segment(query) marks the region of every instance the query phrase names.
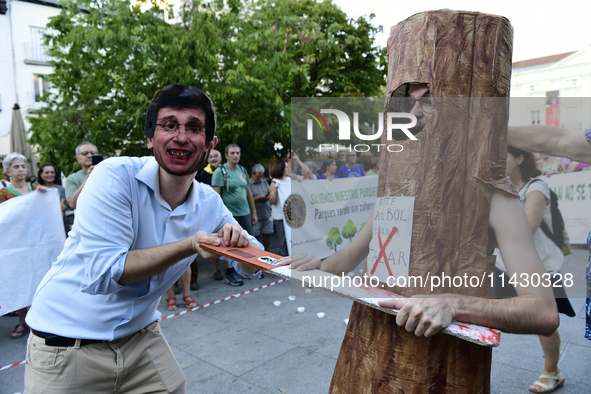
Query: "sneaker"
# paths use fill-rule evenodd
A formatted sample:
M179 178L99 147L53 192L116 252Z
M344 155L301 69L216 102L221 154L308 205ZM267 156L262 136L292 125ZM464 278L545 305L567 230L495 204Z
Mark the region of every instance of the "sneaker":
M193 291L199 290L200 288L200 286L197 281L191 281L190 284L190 289Z
M251 277L249 276L239 275L240 278L245 279L251 279ZM262 271L259 278L259 279L263 279L264 278L264 274Z
M226 278L225 283L226 283L233 286L240 286L244 283L236 272L234 268L230 268L226 269Z
M223 276L220 271L214 271L213 278L215 280L222 280L223 278Z

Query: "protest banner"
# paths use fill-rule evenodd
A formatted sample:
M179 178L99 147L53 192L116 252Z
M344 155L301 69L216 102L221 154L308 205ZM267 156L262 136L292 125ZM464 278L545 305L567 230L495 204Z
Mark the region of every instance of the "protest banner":
M37 287L63 248L65 237L58 192L54 187L45 192L35 191L22 196L10 199L0 205L0 227L2 231L3 244L2 257L2 273L0 277L0 316L30 305Z
M292 236L292 255L307 253L321 259L329 256L352 241L359 232L372 213L376 199L378 176L367 176L356 178L344 178L331 180L320 180L296 182L292 182L292 194L290 198L292 202L296 202L298 209L291 208L292 215L286 222L291 226Z
M540 179L544 180L557 195L558 205L564 220L566 230L572 244L586 244L587 236L591 230L591 171L583 171L579 172L554 175L549 178L541 175Z

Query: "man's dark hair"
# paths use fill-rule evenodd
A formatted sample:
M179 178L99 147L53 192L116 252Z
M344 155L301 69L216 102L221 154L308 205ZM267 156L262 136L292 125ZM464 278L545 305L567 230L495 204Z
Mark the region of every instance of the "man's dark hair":
M195 87L184 85L168 85L159 91L152 100L148 108L146 116L145 133L146 137L151 138L153 137L156 125L158 113L161 108L169 107L177 109L191 108L202 109L205 113L206 143L210 143L215 134L216 128L216 117L214 104L210 98L203 92Z
M517 159L521 155L525 158L519 166L518 165L523 183L524 182L528 182L531 178L534 178L540 175L541 171L537 168L533 153L529 152L510 146L508 146L508 152Z

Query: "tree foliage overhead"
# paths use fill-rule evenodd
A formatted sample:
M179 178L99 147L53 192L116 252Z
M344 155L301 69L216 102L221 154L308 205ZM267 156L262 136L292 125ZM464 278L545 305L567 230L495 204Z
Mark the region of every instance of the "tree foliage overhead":
M53 92L43 98L48 105L31 118L32 142L38 145L43 160L53 162L67 174L77 169L73 157L75 147L82 141L93 141L103 155L148 155L143 130L146 110L150 100L159 89L169 84L178 83L196 86L211 96L217 108L220 148L232 142L242 146L242 163L247 165L284 154L290 145L290 97L352 96L359 97L377 95L385 81L385 51L373 45L377 30L366 17L352 20L330 1L298 0L274 0L244 1L232 0L194 1L185 5L178 15L155 6L146 11L120 0L76 0L60 3L64 10L47 24L52 33L45 38L49 53L53 58L54 73L47 77ZM285 149L281 152L274 151L274 143L281 143Z

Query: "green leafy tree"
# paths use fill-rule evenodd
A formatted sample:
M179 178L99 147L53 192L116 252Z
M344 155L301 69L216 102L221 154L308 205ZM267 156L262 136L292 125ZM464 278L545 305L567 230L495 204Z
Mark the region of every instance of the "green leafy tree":
M347 238L350 243L357 233L357 229L353 222L349 219L345 224L342 231L342 237Z
M77 170L74 158L74 149L80 142L88 140L94 143L103 155L148 155L143 129L148 103L160 87L188 78L194 81L191 64L197 57L193 51L182 52L178 50L188 37L180 33L184 26L168 24L164 21L162 11L157 9L142 13L138 7L130 8L128 2L108 1L100 3L80 1L62 3L62 12L51 20L48 26L54 33L46 37L46 43L53 60L54 73L47 77L55 93L45 97L47 105L36 117L31 117L32 142L39 146L43 160L54 162L67 174ZM78 6L85 7L87 12L81 12ZM174 64L174 73L168 72Z
M221 150L230 142L242 146L242 164L246 166L286 154L290 146L291 96L359 96L376 95L384 84L385 51L373 45L377 30L364 17L352 21L330 1L296 0L215 0L208 2L197 0L185 4L178 16L155 6L146 11L119 0L74 0L61 3L63 10L47 24L52 34L46 35L46 44L53 59L54 73L48 76L53 92L42 99L48 104L31 119L32 142L38 146L42 160L54 162L67 174L77 170L73 157L75 146L87 139L96 144L103 155L148 155L143 130L147 105L156 92L165 85L179 83L197 86L210 95L216 105ZM282 143L284 151L274 152L273 143Z
M329 248L331 250L337 251L337 245L338 245L342 244L343 240L342 240L340 232L338 228L334 227L329 232L328 237L326 240L326 244Z

